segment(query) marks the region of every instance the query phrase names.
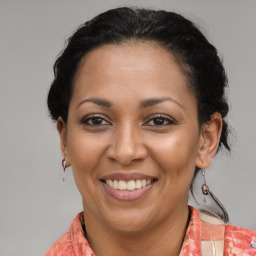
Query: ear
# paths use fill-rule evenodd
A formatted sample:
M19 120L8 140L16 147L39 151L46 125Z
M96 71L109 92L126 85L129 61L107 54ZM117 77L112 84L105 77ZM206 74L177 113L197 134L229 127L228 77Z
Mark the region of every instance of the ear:
M217 151L221 134L222 128L222 118L220 113L216 112L211 116L211 120L202 125L199 143L199 147L198 154L196 161L196 166L201 169L205 169L210 166L212 158L213 158Z
M71 165L69 155L67 141L67 126L65 122L63 121L62 117L59 117L57 121L57 129L59 133L60 137L60 141L62 157L66 160L66 167L69 167Z

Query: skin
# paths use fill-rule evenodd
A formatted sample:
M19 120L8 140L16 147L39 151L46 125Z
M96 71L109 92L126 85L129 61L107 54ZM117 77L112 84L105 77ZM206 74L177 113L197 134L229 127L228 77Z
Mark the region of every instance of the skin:
M67 124L60 117L57 122L57 127L60 134L62 155L66 160L68 166L71 165L76 183L83 199L84 215L89 243L97 256L120 255L178 255L185 235L188 219L189 210L187 205L189 188L192 180L195 167L206 168L210 165L211 159L216 152L221 133L222 121L220 114L216 112L207 124L199 128L197 112L197 100L187 87L187 80L174 58L168 51L157 44L152 42L139 42L135 41L123 43L119 45L105 45L90 52L82 60L74 81L74 89L69 108ZM149 192L138 200L126 201L117 200L106 193L100 180L105 175L116 172L127 173L136 172L156 177L157 181ZM107 100L108 104L103 105L96 102L87 101L92 98ZM161 102L148 103L142 102L153 98L162 99Z

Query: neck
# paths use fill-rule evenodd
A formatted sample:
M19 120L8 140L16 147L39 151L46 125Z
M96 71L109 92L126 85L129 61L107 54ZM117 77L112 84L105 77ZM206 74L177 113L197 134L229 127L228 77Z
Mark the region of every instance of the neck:
M143 256L153 256L157 255L166 256L176 256L180 253L185 235L189 216L189 211L187 205L183 210L172 213L165 221L150 227L143 231L134 233L132 232L122 232L110 229L98 221L91 221L90 214L85 214L87 237L89 243L96 256L111 256L115 255L122 256L134 255Z

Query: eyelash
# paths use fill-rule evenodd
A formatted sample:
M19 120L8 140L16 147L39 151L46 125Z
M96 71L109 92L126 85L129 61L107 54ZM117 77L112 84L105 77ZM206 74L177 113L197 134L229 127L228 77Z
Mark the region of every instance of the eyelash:
M160 127L164 126L177 124L174 120L169 117L166 116L161 114L158 114L154 116L149 119L145 124L147 126L162 126ZM161 124L148 124L153 121L153 122L157 120L157 119L161 120L160 119L165 123Z
M95 114L92 115L88 116L87 116L83 118L80 122L80 123L84 125L93 126L97 127L105 125L110 125L110 122L106 121L104 118L99 115ZM105 122L107 123L105 124L101 124L103 123L97 124L90 123L88 122L95 120L93 121L97 120L97 119L102 121Z
M156 114L158 115L150 116L152 117L142 125L149 126L157 126L162 127L164 126L177 124L177 122L172 119L171 118L161 114ZM111 123L104 118L99 115L95 114L89 116L87 116L83 118L80 122L83 125L87 125L93 127L91 126L97 127L101 127L107 125L111 125ZM160 124L155 124L157 123L150 124L150 122L156 122L157 118L159 122L160 120ZM99 123L93 124L93 121L97 121L97 120L101 122ZM105 122L103 125L102 122ZM161 123L162 121L162 125Z

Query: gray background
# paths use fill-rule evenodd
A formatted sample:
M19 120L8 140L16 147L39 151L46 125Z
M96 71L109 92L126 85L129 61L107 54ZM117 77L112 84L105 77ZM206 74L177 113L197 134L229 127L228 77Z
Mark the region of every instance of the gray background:
M43 255L54 241L68 228L72 219L82 208L81 198L74 183L71 171L69 168L66 183L61 182L62 173L59 140L55 126L48 117L46 102L47 92L53 77L52 66L55 58L64 45L64 41L77 26L97 14L110 8L124 5L149 7L178 11L198 24L204 33L217 48L224 59L224 63L229 77L230 87L228 94L231 107L229 122L234 129L232 138L233 148L232 157L222 151L207 172L208 184L226 207L230 215L232 224L256 230L256 195L255 191L256 167L256 114L256 105L255 101L256 91L256 14L256 0L237 1L233 0L217 1L205 0L155 1L104 1L60 0L50 1L0 0L0 81L1 85L0 98L1 123L0 144L1 173L0 180L0 256L32 256Z

